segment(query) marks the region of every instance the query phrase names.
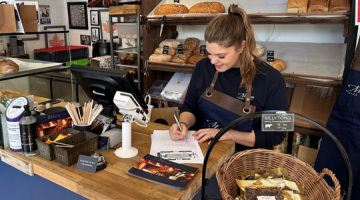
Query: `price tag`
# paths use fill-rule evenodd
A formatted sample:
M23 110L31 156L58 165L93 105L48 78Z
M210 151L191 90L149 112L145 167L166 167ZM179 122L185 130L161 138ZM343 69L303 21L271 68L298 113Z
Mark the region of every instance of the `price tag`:
M178 45L177 53L179 54L183 54L183 47L181 43L180 45Z
M163 52L162 53L166 55L167 55L169 50L169 46L164 46L163 48Z
M258 195L257 200L275 200L277 199L273 196L259 196Z
M294 130L294 115L292 112L291 114L285 113L278 113L274 114L262 114L262 131L265 132L275 131L278 132L290 132Z
M274 50L268 50L267 53L267 61L270 62L274 62Z
M76 167L77 170L80 170L88 172L95 173L96 171L98 160L98 158L89 156L81 155L79 155L78 161Z
M200 48L200 54L201 56L205 55L206 51L206 45L201 45Z
M179 1L181 0L174 0L174 4L175 2L176 4L181 2Z

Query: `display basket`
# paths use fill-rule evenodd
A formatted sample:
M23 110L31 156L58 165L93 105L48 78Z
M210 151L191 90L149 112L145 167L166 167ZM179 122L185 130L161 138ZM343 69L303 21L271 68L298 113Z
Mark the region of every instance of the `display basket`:
M288 172L289 180L303 185L305 189L305 196L307 196L309 200L340 200L340 186L339 182L333 173L329 170L325 169L319 174L309 165L290 155L263 149L255 149L253 150L248 150L239 152L233 155L222 167L218 167L216 171L216 176L222 197L227 200L231 200L240 195L240 189L236 182L236 179L241 179L241 173L250 170L265 168L271 169L276 168L286 168ZM323 178L324 175L329 175L334 183L335 187L331 188Z
M221 167L218 167L216 171L216 176L222 197L221 199L232 200L240 195L240 189L236 183L236 179L241 179L241 173L250 170L256 170L262 168L272 169L275 168L286 168L288 172L289 180L303 185L305 189L305 195L308 200L339 200L341 196L340 184L335 175L331 170L325 168L321 173L317 173L310 165L290 155L263 149L253 149L239 152L231 156L229 160ZM202 199L216 199L205 196L205 186L209 185L209 180L206 176L206 168L210 153L216 142L229 130L239 124L251 119L262 117L263 114L293 114L294 118L298 118L314 125L322 130L326 133L333 139L340 151L344 159L346 166L347 174L346 178L347 182L343 187L344 199L350 200L351 196L352 184L353 178L351 164L348 156L344 148L336 137L328 130L324 126L309 118L299 114L285 111L263 111L246 115L231 122L219 131L219 133L214 137L209 146L204 157L204 162L202 172ZM334 187L330 187L323 177L325 175L329 175L334 183Z

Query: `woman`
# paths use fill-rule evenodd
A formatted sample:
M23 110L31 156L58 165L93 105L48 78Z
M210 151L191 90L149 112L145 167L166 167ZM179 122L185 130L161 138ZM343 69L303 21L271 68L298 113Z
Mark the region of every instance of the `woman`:
M216 17L210 22L206 29L205 33L206 49L209 54L208 58L203 59L197 63L191 79L186 98L182 108L179 120L183 130L181 133L176 123L170 127L170 135L173 140L177 140L184 139L190 126L198 131L191 136L200 143L210 140L227 124L235 119L252 112L266 110L288 110L288 103L285 83L283 77L278 71L256 57L254 53L256 46L254 34L247 15L244 10L240 8L236 5L232 4L229 9L229 14ZM258 118L243 123L226 132L219 140L233 140L236 144L236 151L254 148L266 148L270 149L274 145L280 144L285 137L285 133L279 132L267 132L263 133L261 130L261 120Z

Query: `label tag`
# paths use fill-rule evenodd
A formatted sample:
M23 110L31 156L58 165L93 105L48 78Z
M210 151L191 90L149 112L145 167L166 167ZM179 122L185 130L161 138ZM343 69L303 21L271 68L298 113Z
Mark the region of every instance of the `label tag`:
M268 50L267 53L267 61L270 62L274 62L274 50Z
M77 170L80 170L92 173L95 173L96 171L98 160L98 158L89 156L81 155L79 155L78 161L76 167Z
M275 200L277 199L273 196L259 196L258 195L257 200Z
M183 47L181 43L180 45L178 45L177 53L179 54L183 54Z
M169 50L169 46L164 46L163 48L163 52L162 53L166 55L167 55Z
M200 48L200 54L201 56L205 55L206 51L206 45L201 45Z
M109 149L109 137L105 136L98 136L98 145L97 149L105 151L108 151Z
M176 4L181 2L179 1L181 0L174 0L174 4L175 2Z
M285 113L278 113L274 114L262 114L262 131L265 132L275 131L278 132L290 132L294 130L294 115L292 112L291 114Z

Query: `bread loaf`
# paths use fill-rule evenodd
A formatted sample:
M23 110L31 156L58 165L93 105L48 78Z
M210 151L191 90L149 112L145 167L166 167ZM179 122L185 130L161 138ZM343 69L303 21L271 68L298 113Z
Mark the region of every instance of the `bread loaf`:
M258 44L256 44L256 48L254 52L255 55L260 58L265 54L265 49L262 45Z
M0 61L0 74L5 74L18 72L19 71L19 67L16 63L11 60L7 59L5 59Z
M150 61L161 62L170 62L172 60L172 56L170 55L156 54L152 54L149 58Z
M174 49L169 48L168 53L168 55L174 56L176 54L176 50ZM154 52L154 54L163 54L163 48L156 48Z
M195 49L193 53L193 55L200 55L200 47L199 47ZM204 56L208 56L208 54L206 50Z
M327 12L328 10L328 6L329 0L309 0L308 11L309 12L316 11L320 11Z
M191 57L190 57L188 61L188 64L194 64L194 65L202 59L205 58L207 58L207 56L196 55Z
M348 11L349 13L350 9L350 1L352 0L332 0L331 2L330 0L329 11Z
M265 62L279 71L281 71L285 69L286 67L286 65L284 61L280 59L276 59L275 57L274 62L269 63L268 61L267 63L267 59L264 59Z
M183 46L183 50L192 51L194 51L198 46L200 42L201 41L197 38L189 37L191 38L186 38L186 40L184 42Z
M159 45L160 48L163 48L165 46L170 46L168 47L172 49L176 49L179 47L177 46L181 44L181 43L175 40L163 40Z
M194 5L189 9L189 13L223 13L225 12L225 8L224 5L219 2L201 2L203 3L198 3Z
M154 15L162 15L179 14L188 13L189 10L188 9L185 5L179 4L163 4L156 8L154 12Z
M176 54L172 59L171 63L172 62L177 63L186 64L186 63L190 56L186 54Z
M308 0L288 0L287 5L287 12L290 13L305 13L307 12Z

